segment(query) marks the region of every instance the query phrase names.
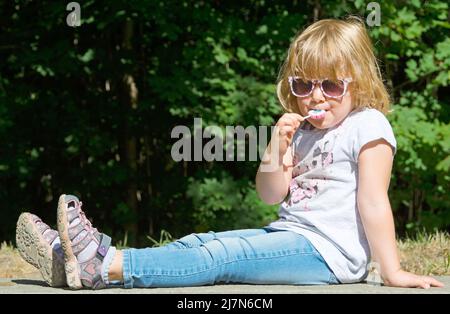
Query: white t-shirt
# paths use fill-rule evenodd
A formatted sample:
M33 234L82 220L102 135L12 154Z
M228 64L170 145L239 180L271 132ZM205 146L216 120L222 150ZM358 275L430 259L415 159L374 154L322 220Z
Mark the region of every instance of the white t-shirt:
M303 127L310 123L306 123L294 134L293 143L295 148L293 177L291 181L289 194L280 206L279 211L279 219L268 226L277 229L292 231L307 237L323 257L338 279L343 283L359 282L367 276L366 266L370 259L370 251L358 210L357 205L358 171L358 157L361 148L369 142L383 138L392 146L394 155L396 151L396 141L390 124L384 115L376 109L365 109L351 112L341 123L331 128L322 130L314 128L308 131Z

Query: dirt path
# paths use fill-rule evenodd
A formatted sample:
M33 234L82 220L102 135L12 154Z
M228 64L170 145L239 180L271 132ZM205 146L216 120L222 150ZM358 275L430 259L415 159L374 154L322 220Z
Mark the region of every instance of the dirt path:
M0 250L0 278L20 278L41 279L39 271L31 265L21 258L21 257L17 250L12 248L11 246L7 246L6 244L2 244Z

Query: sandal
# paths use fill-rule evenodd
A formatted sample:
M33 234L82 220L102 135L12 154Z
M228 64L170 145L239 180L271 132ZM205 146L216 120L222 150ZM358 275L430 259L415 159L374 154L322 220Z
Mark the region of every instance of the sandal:
M107 253L111 243L111 238L103 233L99 233L97 229L92 227L91 223L86 217L84 213L81 209L82 203L75 196L62 194L59 199L57 214L57 224L62 246L64 252L65 268L68 286L73 289L80 289L84 286L94 289L100 289L106 287L101 275L102 263Z
M66 277L64 269L64 255L61 247L58 243L52 247L52 243L58 238L58 232L52 229L37 216L28 212L24 212L19 216L16 227L16 243L19 253L23 259L38 269L46 283L53 287L61 287L66 286Z

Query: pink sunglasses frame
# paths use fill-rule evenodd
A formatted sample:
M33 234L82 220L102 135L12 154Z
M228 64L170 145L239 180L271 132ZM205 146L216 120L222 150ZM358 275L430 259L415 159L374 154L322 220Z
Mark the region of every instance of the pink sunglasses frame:
M352 82L352 78L348 78L338 79L344 83L344 89L342 95L336 96L332 96L328 94L324 91L322 86L322 82L328 80L328 78L326 78L318 80L309 80L306 82L312 82L312 87L308 94L303 95L299 95L294 92L293 85L293 81L297 79L301 79L301 77L297 76L289 76L288 79L289 84L291 93L296 97L302 98L310 96L313 91L315 87L318 82L320 84L320 88L322 92L326 97L333 98L339 98L343 97L346 93L348 88L348 83Z

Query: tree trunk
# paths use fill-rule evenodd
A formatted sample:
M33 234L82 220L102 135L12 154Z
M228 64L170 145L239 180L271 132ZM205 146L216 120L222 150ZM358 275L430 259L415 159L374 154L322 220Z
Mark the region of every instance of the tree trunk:
M124 115L123 140L124 148L123 152L125 156L123 159L129 171L129 178L127 189L127 197L126 202L133 218L134 219L125 225L125 229L129 236L129 244L133 246L136 245L138 230L138 211L137 188L136 176L137 174L137 158L138 154L137 149L137 140L135 135L133 135L130 129L130 123L129 116L136 110L138 103L138 90L133 76L132 69L129 70L122 76L122 97L124 110L128 114ZM132 42L134 25L132 20L126 20L123 29L122 49L125 51L133 51Z
M321 7L320 5L320 1L319 0L315 0L314 3L313 17L314 21L315 22L319 20Z
M147 179L148 180L146 186L147 187L148 201L152 201L151 200L153 196L153 190L151 178L152 174L151 169L151 162L150 158L151 154L150 143L149 144L150 139L148 135L145 135L144 138L145 161L146 180ZM154 231L154 229L153 212L150 212L148 216L149 221L148 222L148 231L147 229L148 234L153 235Z

